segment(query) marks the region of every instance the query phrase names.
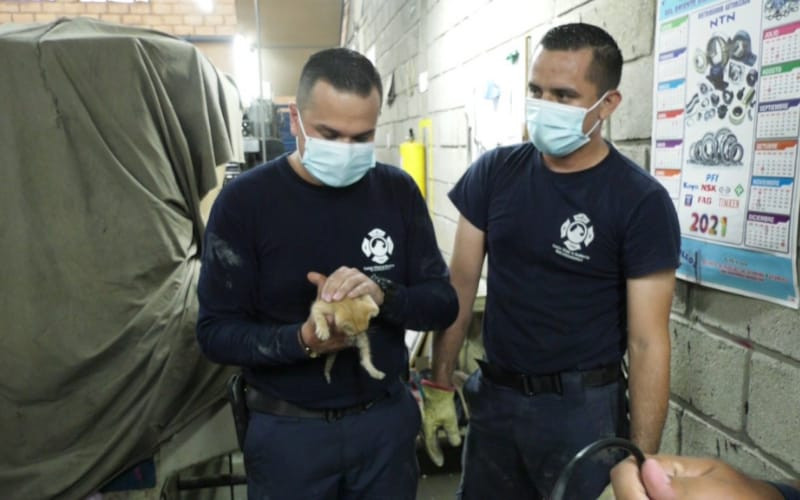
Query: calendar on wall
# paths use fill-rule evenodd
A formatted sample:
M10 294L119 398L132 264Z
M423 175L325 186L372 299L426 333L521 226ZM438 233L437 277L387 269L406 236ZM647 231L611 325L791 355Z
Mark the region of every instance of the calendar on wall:
M665 186L675 204L682 230L681 263L676 275L682 279L795 308L800 307L797 278L797 263L800 162L797 143L800 138L800 0L660 0L655 32L652 157L653 175Z

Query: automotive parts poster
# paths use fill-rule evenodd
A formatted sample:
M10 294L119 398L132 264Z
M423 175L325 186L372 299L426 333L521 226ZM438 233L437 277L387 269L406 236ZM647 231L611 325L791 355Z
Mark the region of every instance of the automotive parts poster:
M682 234L681 263L677 277L716 288L797 308L799 304L796 267L798 215L798 144L800 121L800 0L659 0L656 33L652 172L670 193L678 211Z

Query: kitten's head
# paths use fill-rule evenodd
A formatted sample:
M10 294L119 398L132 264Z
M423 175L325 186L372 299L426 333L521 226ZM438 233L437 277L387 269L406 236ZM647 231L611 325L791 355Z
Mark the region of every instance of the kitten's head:
M341 304L344 308L341 321L337 321L337 327L348 335L356 335L366 331L372 318L378 315L379 308L370 295L366 294L349 301L345 304Z

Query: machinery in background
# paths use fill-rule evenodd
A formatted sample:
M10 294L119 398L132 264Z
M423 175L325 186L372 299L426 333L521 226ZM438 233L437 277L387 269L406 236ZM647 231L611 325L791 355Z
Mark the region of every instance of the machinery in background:
M276 123L277 127L276 134L279 139L282 143L285 151L290 152L294 151L296 148L296 142L295 137L291 134L289 107L288 103L282 103L275 106L276 116Z
M288 128L288 110L285 119L281 116L272 100L266 99L255 99L243 114L242 129L245 162L241 170L246 170L275 158L287 151L294 149L293 144L291 149L287 149L284 143L278 136L282 126L280 122L284 119L287 121L286 128ZM226 181L228 180L226 170Z
M243 170L244 164L237 162L228 162L225 167L224 177L222 186L225 186L229 182L238 176Z

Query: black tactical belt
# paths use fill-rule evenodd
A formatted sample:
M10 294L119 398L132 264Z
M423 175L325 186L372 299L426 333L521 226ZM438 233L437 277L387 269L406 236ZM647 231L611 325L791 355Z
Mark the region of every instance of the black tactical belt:
M318 410L303 408L287 401L273 398L263 393L248 385L245 390L245 398L248 409L258 412L272 415L305 418L323 419L330 422L341 419L345 416L360 414L368 410L378 402L384 399L388 396L388 392L385 392L377 398L365 403L343 408L333 409L322 409Z
M562 383L560 374L542 375L528 375L509 371L481 360L476 360L480 366L482 374L493 383L511 388L529 396L546 393L562 394ZM615 382L621 378L621 371L618 363L593 370L579 371L584 387L599 387Z

